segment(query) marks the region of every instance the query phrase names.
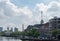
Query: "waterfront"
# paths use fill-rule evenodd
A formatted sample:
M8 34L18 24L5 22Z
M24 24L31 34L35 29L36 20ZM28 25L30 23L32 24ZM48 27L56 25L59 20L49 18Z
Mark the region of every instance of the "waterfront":
M10 37L0 37L0 41L20 41L22 40L18 39Z

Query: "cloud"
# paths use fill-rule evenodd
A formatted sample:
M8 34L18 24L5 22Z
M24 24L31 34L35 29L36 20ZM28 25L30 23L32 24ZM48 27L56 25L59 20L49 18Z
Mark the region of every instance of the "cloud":
M29 22L30 18L32 18L33 15L32 15L32 11L29 8L28 6L24 6L24 7L18 7L18 6L16 6L14 3L11 2L10 0L2 0L0 1L0 20L2 20L2 19L6 19L6 21L4 20L4 21L1 21L0 25L10 24L10 23L13 23L11 25L14 25L15 26L14 24L16 23L16 26L17 24L23 24L24 23L26 24L27 22ZM6 26L9 26L9 25L6 25ZM4 21L5 21L5 22ZM19 22L20 22L20 23Z
M60 11L60 3L58 2L53 2L55 1L51 2L49 5L49 7L48 11L55 12Z
M9 17L4 15L4 10L0 8L0 24L1 22L2 21L6 21Z
M4 12L6 16L14 17L15 16L19 16L23 14L30 17L32 16L32 13L27 6L20 8L14 4L13 3L12 4L10 0L6 1L7 0L1 0L0 4L0 8L3 8Z
M40 3L36 4L36 9L38 9L40 11L46 11L47 10L47 6L45 5L43 4L45 3L42 3L38 4Z
M47 5L43 4L45 3L40 3L36 4L35 10L37 13L38 11L40 15L41 11L43 11L43 18L45 21L45 22L49 20L51 18L55 16L59 17L60 13L60 3L56 1L53 1L51 2Z
M47 5L46 5L43 3L37 3L35 7L31 10L28 6L29 5L22 7L20 7L16 5L9 0L0 0L0 20L4 20L5 21L0 21L1 22L0 25L8 26L14 27L15 26L21 28L21 24L25 24L25 28L30 24L35 24L40 23L41 17L41 11L43 11L43 18L46 23L50 18L52 18L54 16L59 16L60 14L59 15L60 11L60 3L56 1L53 1L51 2ZM34 10L33 11L33 9L34 9ZM5 25L5 24L6 24L7 25Z
M31 9L30 11L29 8L27 6L23 8L22 7L21 11L23 14L28 16L31 17L33 16L32 13Z

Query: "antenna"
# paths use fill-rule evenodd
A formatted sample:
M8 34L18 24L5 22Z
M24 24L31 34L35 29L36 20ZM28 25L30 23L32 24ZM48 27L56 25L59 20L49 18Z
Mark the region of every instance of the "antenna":
M42 25L44 21L43 20L43 11L41 11L41 23Z

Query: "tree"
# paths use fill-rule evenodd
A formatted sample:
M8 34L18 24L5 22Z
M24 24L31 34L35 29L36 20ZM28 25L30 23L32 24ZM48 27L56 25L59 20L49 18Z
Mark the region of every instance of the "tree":
M26 36L26 32L24 31L22 31L21 34L23 38Z
M55 29L53 30L52 31L52 36L56 37L58 33L58 31L59 30Z
M38 37L40 34L38 30L36 29L31 29L31 31L30 29L28 33L27 31L27 35L33 37Z
M17 32L12 32L11 31L10 36L18 36L18 38L21 34L21 32L19 31Z

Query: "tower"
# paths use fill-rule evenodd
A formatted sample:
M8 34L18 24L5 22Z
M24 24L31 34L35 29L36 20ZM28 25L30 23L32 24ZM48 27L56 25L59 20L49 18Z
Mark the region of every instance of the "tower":
M14 30L14 32L18 32L18 28L15 27Z
M42 37L43 36L45 32L43 22L44 24L43 17L43 11L41 11L41 29L44 30L40 33L42 33Z
M10 31L13 32L13 28L11 27Z
M9 31L9 27L7 27L7 31Z
M44 23L43 18L43 11L41 11L41 24L43 24Z
M24 24L22 24L22 31L24 31Z

